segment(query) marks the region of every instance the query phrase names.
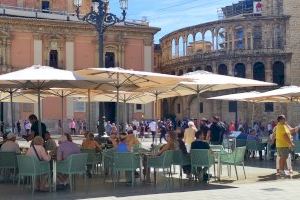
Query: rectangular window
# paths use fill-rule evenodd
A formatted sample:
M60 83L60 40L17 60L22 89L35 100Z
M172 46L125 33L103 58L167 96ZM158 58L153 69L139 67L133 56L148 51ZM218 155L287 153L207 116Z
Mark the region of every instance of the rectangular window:
M199 112L202 113L204 112L203 102L200 102L199 108Z
M24 103L23 106L23 112L33 112L34 107L33 104L28 103Z
M265 103L265 112L274 112L274 104L272 103Z
M181 104L177 104L177 113L180 113L181 112L180 105Z
M42 11L48 13L50 9L50 2L45 0L46 1L42 1Z
M142 105L140 104L136 104L136 110L142 110Z
M235 101L230 101L229 104L229 112L237 112L237 102Z
M74 102L73 106L74 108L74 112L85 112L86 111L86 107L85 102Z

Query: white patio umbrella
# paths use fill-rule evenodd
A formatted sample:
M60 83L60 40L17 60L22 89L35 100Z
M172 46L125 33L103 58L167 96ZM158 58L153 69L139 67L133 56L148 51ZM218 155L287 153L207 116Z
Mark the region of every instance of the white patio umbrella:
M215 74L210 72L199 70L201 71L197 71L185 74L182 76L190 79L194 79L194 81L186 82L181 82L174 90L185 95L197 94L197 98L199 102L200 99L200 93L202 93L208 91L217 91L221 90L238 88L249 87L275 86L276 84L272 83L237 77L223 75ZM200 105L198 103L198 111ZM199 111L198 114L199 116Z
M116 91L117 95L117 124L119 124L119 116L120 111L119 106L119 97L120 99L119 91L132 91L143 88L144 89L152 87L164 87L170 85L177 85L181 81L187 79L184 77L180 77L176 76L157 73L148 72L140 71L128 70L121 68L89 68L83 70L75 71L80 75L89 77L110 78L114 79L113 83L105 83L98 87L101 89L108 91Z
M10 103L11 113L11 122L13 128L14 125L14 116L13 103L36 103L38 100L36 95L26 94L23 93L18 90L13 90L12 89L2 92L0 92L0 102L3 102ZM12 128L13 133L14 131L14 129Z
M262 93L255 91L251 91L249 92L238 93L232 94L219 96L208 98L206 99L213 100L217 100L234 101L239 101L252 103L252 110L251 121L253 125L253 121L255 106L255 100L247 99L248 98L254 97ZM238 120L237 118L236 120Z
M105 80L98 77L97 80L90 77L89 79L81 77L73 72L65 70L58 69L46 66L37 65L33 65L33 66L13 72L1 75L0 76L0 86L3 88L14 88L31 89L36 91L38 95L38 107L39 129L40 134L41 132L41 118L40 101L41 91L47 89L54 87L65 88L83 88L88 89L97 87L104 81L111 81L109 80Z
M292 85L293 86L285 86L278 89L273 90L258 94L254 96L246 98L247 101L264 102L276 102L283 103L296 102L300 102L300 87Z

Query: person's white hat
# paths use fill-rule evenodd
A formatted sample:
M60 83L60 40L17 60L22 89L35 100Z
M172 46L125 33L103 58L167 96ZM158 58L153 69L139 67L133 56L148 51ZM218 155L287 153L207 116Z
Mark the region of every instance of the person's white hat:
M194 126L194 122L190 121L188 123L189 128L190 127Z
M9 140L15 138L17 136L15 134L11 132L11 134L10 132L7 136L7 140L8 138Z

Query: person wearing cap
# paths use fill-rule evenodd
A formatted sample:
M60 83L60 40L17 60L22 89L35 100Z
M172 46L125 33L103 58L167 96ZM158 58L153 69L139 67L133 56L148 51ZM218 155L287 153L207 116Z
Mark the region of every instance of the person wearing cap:
M7 136L7 137L6 141L2 144L1 149L2 152L13 152L20 153L20 148L17 142L16 141L16 135L13 133L9 133Z
M194 122L190 121L188 123L188 128L186 128L184 132L184 136L183 140L185 143L187 150L188 154L189 153L191 148L191 144L195 139L195 134L197 130L194 124Z

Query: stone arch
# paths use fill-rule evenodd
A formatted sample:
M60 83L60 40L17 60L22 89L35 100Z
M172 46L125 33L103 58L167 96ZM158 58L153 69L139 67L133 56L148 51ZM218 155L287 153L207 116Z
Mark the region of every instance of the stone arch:
M200 32L196 33L195 37L194 46L194 52L202 52L202 48L201 48L203 37L202 38L202 34L203 33Z
M237 77L245 78L246 76L246 69L245 64L241 63L237 63L234 68L234 76Z
M185 52L185 49L184 40L182 36L180 36L178 42L178 47L179 53L178 51L179 55L177 56L181 57L184 56Z
M265 81L265 65L261 62L256 62L253 66L253 79L256 80Z
M180 76L184 74L183 70L181 68L178 72L178 76Z
M203 50L203 52L210 52L212 51L214 46L213 43L214 43L213 40L213 34L211 30L207 30L206 32L205 30L203 41L203 45L205 46L202 46Z
M223 64L220 64L218 67L218 74L224 75L228 75L228 70L227 65Z
M284 63L280 61L276 61L273 65L273 83L275 83L279 85L279 86L283 86L285 83L285 67Z
M212 72L213 72L213 70L212 66L208 65L205 67L205 71Z
M199 66L197 67L196 67L195 71L203 70L202 69L202 68L203 67Z

